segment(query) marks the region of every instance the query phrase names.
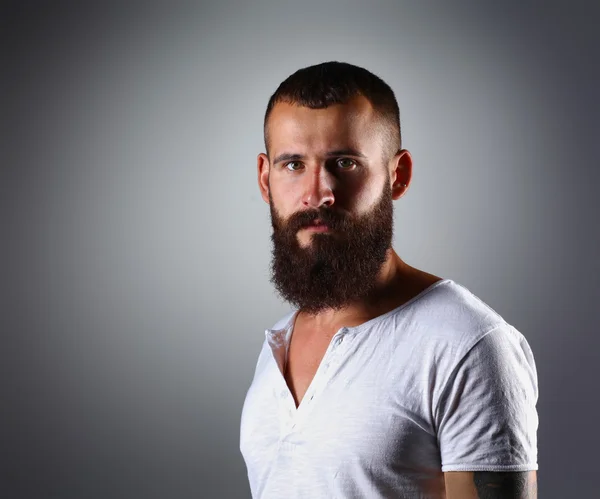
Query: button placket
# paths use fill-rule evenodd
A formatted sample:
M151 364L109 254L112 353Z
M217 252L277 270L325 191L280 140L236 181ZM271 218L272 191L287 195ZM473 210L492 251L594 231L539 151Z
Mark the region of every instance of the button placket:
M334 344L332 349L324 365L324 370L325 372L329 371L331 367L335 366L336 363L340 356L340 352L338 349L344 341L345 335L341 334L336 338L334 338ZM343 334L346 330L344 327L341 331Z

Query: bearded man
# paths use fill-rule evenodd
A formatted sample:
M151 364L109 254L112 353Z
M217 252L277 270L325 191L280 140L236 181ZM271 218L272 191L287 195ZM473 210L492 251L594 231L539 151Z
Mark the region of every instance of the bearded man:
M412 158L402 146L398 104L390 86L367 70L347 63L328 62L298 70L281 83L269 101L264 119L265 152L258 155L258 182L263 199L269 204L273 230L272 281L278 293L295 308L267 331L241 413L240 448L247 467L251 492L254 499L331 498L426 498L430 499L511 498L537 498L537 374L533 354L524 336L463 285L407 265L393 249L393 201L403 197L411 181Z

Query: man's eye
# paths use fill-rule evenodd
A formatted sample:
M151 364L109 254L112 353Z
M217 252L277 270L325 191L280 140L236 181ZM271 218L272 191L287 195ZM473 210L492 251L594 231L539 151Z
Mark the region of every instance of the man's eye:
M350 169L356 165L355 161L349 158L341 158L337 160L337 165L341 167L343 169Z
M288 170L295 171L301 166L301 163L298 161L293 161L289 162L284 165Z

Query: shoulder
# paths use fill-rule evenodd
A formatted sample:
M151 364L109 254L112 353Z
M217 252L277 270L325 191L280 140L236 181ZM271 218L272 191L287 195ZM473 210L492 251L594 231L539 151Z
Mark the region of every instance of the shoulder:
M402 331L398 344L400 350L407 348L413 353L420 372L434 380L434 400L438 400L448 380L457 375L460 368L479 375L494 374L490 369L501 366L506 372L506 365L518 366L525 366L528 372L535 370L532 352L523 334L510 324L485 302L465 287L451 280L447 279L409 305L395 320L398 330Z
M445 279L432 287L432 289L416 299L403 311L403 315L418 329L418 334L423 338L431 337L436 343L452 345L452 349L466 351L475 344L489 332L501 326L511 328L501 315L466 287L450 279Z

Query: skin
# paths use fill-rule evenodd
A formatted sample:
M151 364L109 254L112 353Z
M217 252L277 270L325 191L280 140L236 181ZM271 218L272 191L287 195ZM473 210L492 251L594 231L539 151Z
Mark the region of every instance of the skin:
M389 181L393 200L399 199L406 193L412 177L412 157L405 148L391 155L383 124L366 98L358 96L345 103L322 109L313 109L283 102L276 104L268 121L269 154L262 153L257 156L258 182L261 194L266 203L273 202L279 215L285 219L300 211L329 207L354 215L366 214L374 205L385 183ZM378 294L375 300L358 300L340 309L325 309L314 316L298 315L297 324L302 323L302 329L321 336L345 326L356 326L395 308L441 278L407 265L391 247L377 279ZM537 472L482 472L463 471L444 473L447 499L537 499ZM310 247L313 234L310 230L302 229L296 234L301 247ZM309 336L303 339L307 344L321 339ZM351 149L361 154L339 153Z

